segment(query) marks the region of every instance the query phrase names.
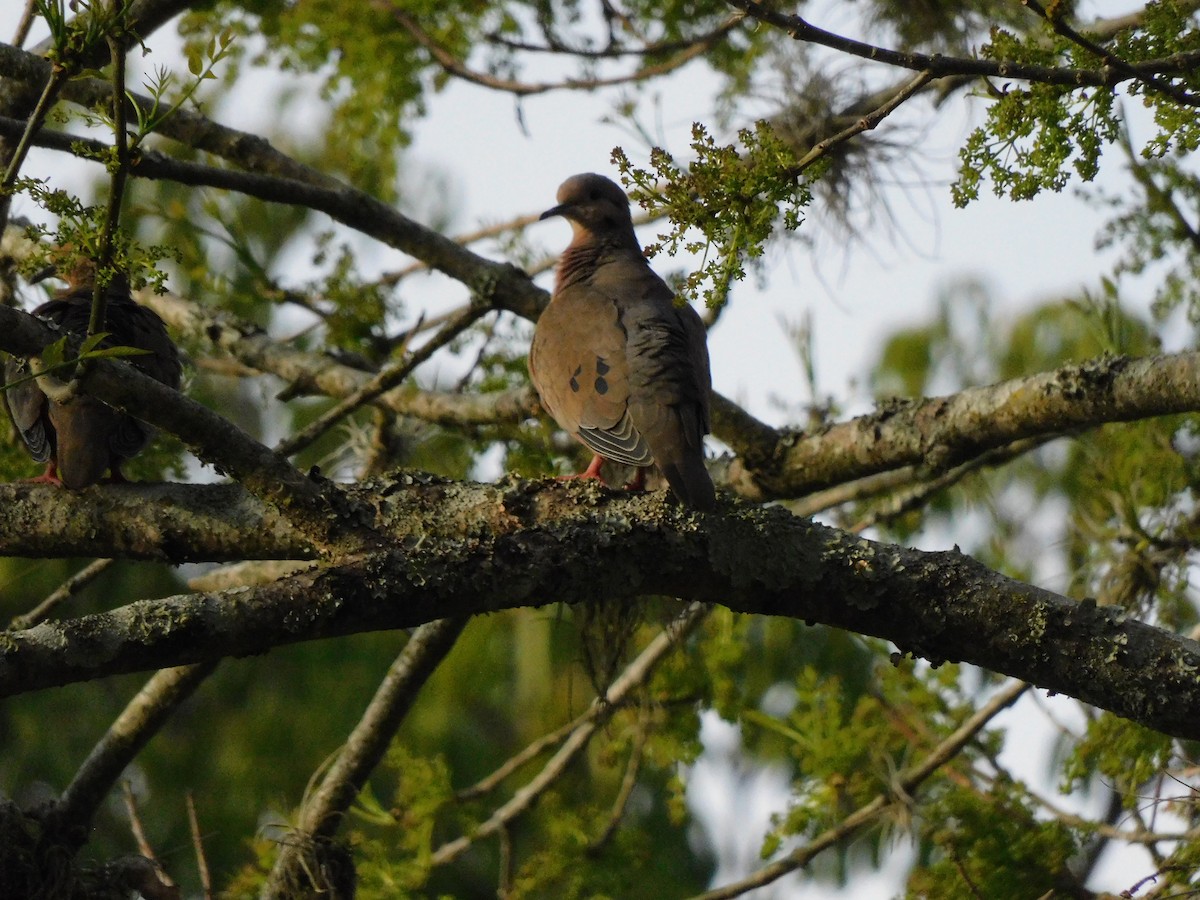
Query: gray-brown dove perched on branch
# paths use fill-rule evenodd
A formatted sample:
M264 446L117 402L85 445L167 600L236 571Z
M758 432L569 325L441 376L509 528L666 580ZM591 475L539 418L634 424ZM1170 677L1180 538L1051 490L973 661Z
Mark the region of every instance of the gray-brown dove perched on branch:
M9 411L33 459L48 463L44 474L33 481L58 483L75 490L98 482L109 469L115 482L123 480L120 464L142 450L154 432L150 426L89 396L78 394L65 403L49 399L35 380L26 381L4 392ZM118 275L106 287L106 320L104 330L109 333L97 349L120 346L140 348L151 352L127 358L132 366L175 390L182 379L178 352L160 317L133 301L127 281ZM33 310L33 314L56 325L60 330L81 338L87 331L95 281L95 263L83 258L64 277L68 285L52 299ZM5 364L6 383L29 375L28 361L11 357Z
M640 486L647 466L657 465L682 504L703 511L715 506L714 485L704 465L703 436L709 432L711 379L705 329L699 316L689 305L675 306L673 291L648 266L633 230L628 199L617 184L598 174L578 174L564 182L557 193L558 204L540 217L562 216L571 223L574 238L560 259L553 298L537 322L529 358L530 376L543 404L558 424L596 454L589 468L578 477L597 477L604 458L639 468L635 483Z

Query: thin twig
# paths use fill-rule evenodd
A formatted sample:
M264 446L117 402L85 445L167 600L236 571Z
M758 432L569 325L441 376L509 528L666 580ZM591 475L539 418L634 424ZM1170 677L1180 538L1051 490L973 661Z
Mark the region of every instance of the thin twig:
M22 630L33 626L44 620L62 603L79 592L112 566L116 560L110 558L95 560L71 576L29 612L21 616L14 617L8 626L8 630Z
M140 855L123 857L110 865L110 871L117 876L114 880L125 883L127 887L133 887L139 895L149 900L181 900L180 888L162 866L146 836L135 796L129 779L122 783L123 797L131 828Z
M37 0L26 0L26 4L14 33L14 35L11 43L16 47L22 47L29 34L35 14L35 9L37 4Z
M958 872L960 877L966 885L972 896L977 900L986 900L983 894L979 891L978 887L970 876L956 849L953 845L948 848L949 855Z
M158 863L157 857L147 838L141 821L136 798L133 791L131 782L127 779L122 781L122 796L130 822L130 827L140 854L153 862Z
M587 847L587 853L594 855L599 853L609 842L617 830L624 815L629 799L635 788L648 737L649 725L643 721L638 724L623 779L614 801L606 826L601 832Z
M787 171L789 175L796 176L827 154L830 149L865 131L874 129L884 119L906 101L921 91L935 77L927 69L899 87L888 100L841 131L817 143L793 166L789 167Z
M302 430L281 441L274 451L282 456L291 456L305 448L341 419L401 383L411 372L490 310L485 303L472 303L457 316L446 323L437 334L419 348L393 365L385 368Z
M14 186L21 168L30 149L35 143L35 138L46 116L53 105L58 94L70 76L70 70L60 65L52 65L48 79L33 111L25 123L0 185L0 232L4 229L8 222Z
M522 215L506 221L481 227L473 231L456 235L451 239L460 245L465 246L490 238L511 232L519 231L539 221L539 213ZM394 286L409 275L428 270L428 265L418 260L401 269L385 273L378 278L376 283L382 286Z
M335 834L351 804L380 760L419 692L435 669L451 650L467 620L459 618L431 621L416 630L389 670L337 757L303 806L296 825L297 839L288 841L282 846L262 894L263 898L288 897L288 886L305 865L305 849L328 841Z
M1146 193L1148 211L1160 211L1173 221L1180 236L1186 239L1191 246L1191 253L1200 253L1200 231L1188 219L1169 191L1158 184L1148 166L1139 159L1133 148L1128 128L1123 127L1120 134L1119 143L1127 159L1131 174Z
M572 721L533 741L520 751L509 758L492 772L472 785L455 793L455 801L464 802L478 798L494 790L509 777L524 765L537 757L551 747L561 744L570 734L597 715L597 707L593 706Z
M430 867L445 865L460 857L477 841L497 833L535 804L539 798L558 778L571 762L586 746L601 722L610 717L617 704L631 691L645 682L659 662L704 619L708 611L707 604L692 603L649 644L610 686L605 696L594 701L589 711L593 714L573 731L556 754L548 761L541 771L470 833L443 844L434 851L429 859Z
M910 465L848 481L786 502L788 510L800 517L808 517L853 502L862 501L912 485L919 480L919 467Z
M1067 23L1061 14L1052 14L1036 0L1021 0L1022 4L1033 11L1051 25L1055 32L1096 56L1105 64L1133 79L1139 80L1156 91L1185 106L1200 106L1200 97L1152 75L1139 75L1129 63L1114 53L1084 36ZM1062 5L1056 3L1054 8L1058 9Z
M442 46L393 0L374 0L373 6L391 15L430 55L447 73L477 85L522 97L557 90L593 90L599 88L641 82L672 72L701 56L720 42L745 18L741 15L733 16L721 27L703 36L662 62L645 66L625 75L602 78L575 79L570 78L554 82L522 82L504 78L473 70Z
M1031 685L1015 680L998 692L982 707L939 745L918 765L898 774L891 792L881 794L846 817L838 824L781 859L767 865L741 880L695 896L691 900L726 900L770 883L791 872L806 865L821 852L844 841L878 818L898 803L906 803L920 785L957 754L999 713L1013 704Z
M497 892L498 900L507 900L511 897L514 863L514 858L511 833L507 827L499 830L499 884Z
M881 522L893 520L926 504L934 494L956 484L968 475L985 468L1003 465L1062 436L1054 434L1020 440L1003 447L987 451L967 462L897 494L874 508L848 529L854 533L860 533Z
M209 867L203 845L203 841L195 805L193 793L189 790L186 795L186 804L190 831L195 851L200 882L205 900L214 900L215 896Z
M612 59L630 56L641 57L683 51L700 42L710 41L714 37L719 37L745 18L744 14L739 13L727 19L714 30L691 38L668 41L647 42L643 47L621 47L612 42L601 48L575 47L564 44L547 35L547 44L534 44L509 38L496 31L484 36L487 41L512 50L531 53L557 54L585 59Z
M508 220L454 236L453 240L461 246L467 246L482 240L510 232L519 231L540 220L540 215L535 213L522 215ZM390 286L394 285L407 276L428 270L429 266L420 259L400 269L383 275L377 280L377 284ZM552 255L530 266L526 266L524 270L531 278L553 267L557 261L557 255ZM657 221L665 216L665 213L651 214L639 211L632 217L633 225L637 227ZM427 321L426 328L431 325Z
M127 130L127 114L125 98L126 54L123 42L126 6L123 0L112 0L114 8L114 28L105 35L110 49L112 66L112 105L115 160L111 168L110 187L105 220L101 233L98 257L96 261L97 274L111 267L119 237L121 212L130 163L130 151ZM105 279L97 277L93 286L92 304L87 333L90 337L105 331L108 285Z
M68 822L79 833L84 834L96 811L123 771L165 723L169 717L195 690L217 666L215 661L162 670L154 674L121 713L93 749L59 799L54 812L59 821Z

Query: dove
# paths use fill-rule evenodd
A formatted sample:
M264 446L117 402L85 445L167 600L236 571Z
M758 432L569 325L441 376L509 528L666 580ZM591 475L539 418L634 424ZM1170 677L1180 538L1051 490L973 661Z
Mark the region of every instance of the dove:
M100 481L109 470L113 481L123 481L120 464L142 450L154 432L151 426L81 393L64 403L49 399L33 379L4 391L9 413L34 460L47 463L46 471L33 481L60 484L70 489L81 489ZM158 315L133 301L126 278L117 275L106 287L107 297L105 330L110 334L98 347L131 346L151 352L127 358L130 365L171 388L178 389L182 372L178 352ZM87 330L95 281L95 263L83 258L65 275L66 287L31 312L67 333L82 338ZM5 381L10 383L29 374L28 361L11 357L5 364Z
M596 454L580 477L599 478L604 459L639 468L632 486L641 487L648 466L658 466L675 496L687 507L705 511L715 507L715 489L704 464L703 436L710 431L711 376L705 329L699 315L688 304L677 305L671 288L649 267L634 233L628 199L618 184L598 174L580 174L567 179L557 191L558 204L541 215L541 219L559 216L570 222L574 237L560 258L552 300L537 322L528 361L531 380L544 407L558 424Z

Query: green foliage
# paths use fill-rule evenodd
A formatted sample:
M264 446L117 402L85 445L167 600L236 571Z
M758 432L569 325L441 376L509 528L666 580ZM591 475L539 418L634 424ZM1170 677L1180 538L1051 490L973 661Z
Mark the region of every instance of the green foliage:
M1079 838L1060 822L1038 820L1033 807L1023 799L1019 787L1000 781L988 792L951 787L927 805L923 812L921 834L934 847L930 861L915 868L908 881L907 898L935 898L969 896L998 897L1037 897L1056 894L1058 888L1074 883L1067 868L1079 846Z
M55 228L40 224L29 225L25 230L28 239L48 249L30 255L22 264L22 270L27 276L39 272L49 262L64 271L68 271L74 259L85 257L95 260L101 258L100 245L107 210L104 205L87 205L67 192L50 187L47 180L19 178L16 187L57 219ZM97 269L97 281L106 285L118 271L124 275L135 290L148 286L160 291L164 290L166 274L156 266L162 260L175 258L177 252L170 245L162 244L143 245L124 233L117 233L113 238L109 265ZM54 252L50 247L68 248Z
M377 346L386 335L385 331L389 309L388 295L384 287L378 284L363 283L357 274L358 260L349 246L338 247L328 276L301 289L303 293L312 297L319 297L331 311L324 319L328 343L341 349L366 354L369 358L378 356ZM326 253L318 253L313 262L320 265L326 264Z
M69 3L65 0L36 0L35 10L49 28L51 48L46 56L58 65L76 72L79 67L79 60L105 39L105 35L112 30L122 16L124 4L93 0L75 4ZM76 15L77 8L81 15Z
M74 375L77 365L88 360L130 357L150 354L148 350L123 346L112 346L96 349L98 345L110 335L106 332L101 332L87 337L79 346L77 353L69 354L71 340L65 336L44 349L41 355L42 365L37 372L9 381L0 387L0 391L5 391L23 383L36 379L40 375L53 375L62 380L68 380Z
M170 102L166 98L175 84L176 75L164 66L155 67L152 75L142 83L152 101L149 111L136 103L132 104L138 127L130 137L130 146L135 147L156 130L177 110L193 100L202 82L216 79L215 67L230 54L234 35L232 30L226 29L211 37L206 47L200 48L194 45L188 48L187 57L188 70L192 77Z
M398 153L410 140L412 120L425 112L428 91L443 87L446 80L426 49L384 8L354 3L350 8L341 0L309 0L288 4L254 0L250 2L225 2L186 17L180 29L193 49L210 43L217 23L241 36L260 35L266 42L266 49L249 60L255 66L270 65L297 72L321 72L325 79L321 98L331 106L327 133L337 136L326 147L327 171L343 173L352 183L390 201L397 196ZM466 55L466 51L497 18L485 4L467 0L463 2L406 4L404 10L452 54Z
M1196 615L1185 587L1187 563L1162 549L1191 534L1188 512L1195 478L1189 460L1176 447L1178 434L1195 428L1193 417L1165 417L1077 435L1064 445L1014 462L999 472L966 479L952 491L935 496L922 513L891 522L890 531L901 539L937 521L953 522L970 510L988 517L990 539L968 549L982 559L1017 576L1029 574L1018 563L1028 552L1020 548L1033 503L1051 505L1056 520L1066 522L1061 544L1073 594L1127 607L1180 629L1189 627ZM937 318L924 329L903 330L884 346L876 372L880 385L920 396L936 385L939 392L1008 379L1114 353L1138 356L1158 352L1158 341L1151 324L1126 313L1114 285L1108 281L1097 295L1036 307L1012 322L994 322L986 289L970 283L948 286ZM1014 506L1004 500L1004 492L1016 483L1026 492Z
M612 157L629 184L639 187L645 207L652 213L667 213L675 228L645 249L652 256L664 251L672 257L681 250L704 255L700 267L686 277L682 291L688 297L703 297L707 306L718 307L725 303L733 282L744 279L747 265L760 260L777 223L789 232L799 228L811 198L811 174L802 174L793 153L765 120L738 132L741 151L732 144L718 144L701 122L693 125L691 147L693 158L685 167L660 147L651 152L649 169L637 168L618 147Z
M944 666L936 670L899 661L895 666L878 663L871 668L867 682L851 689L837 676L808 667L796 677L794 708L785 717L776 717L759 710L748 710L742 718L750 728L765 728L784 738L795 769L793 793L787 812L776 817L775 827L768 835L762 851L764 858L774 853L788 838L813 837L835 826L849 814L896 794L900 773L922 762L922 757L974 712L975 703L957 666ZM885 815L867 843L872 854L878 853L878 843L891 828L907 829L906 814L895 808ZM933 783L938 784L960 770L957 763L944 769ZM848 860L843 856L837 872L840 881L846 879ZM978 746L980 751L996 742L981 734Z
M1186 168L1185 158L1181 154L1145 159L1136 158L1126 140L1125 144L1130 169L1141 189L1137 194L1097 198L1114 213L1097 237L1099 247L1123 246L1123 253L1114 268L1114 276L1141 275L1160 267L1166 269L1155 282L1154 314L1161 324L1176 310L1183 309L1194 329L1200 324L1200 254L1191 214L1200 202L1200 178Z
M1145 800L1140 790L1167 767L1175 755L1174 743L1170 738L1107 712L1103 712L1090 719L1085 736L1073 749L1064 766L1063 792L1081 787L1098 774L1121 796L1123 807L1131 809L1141 807Z
M363 898L407 897L424 885L430 874L430 856L434 847L435 825L441 812L452 800L449 768L442 757L413 754L399 742L389 751L386 766L397 774L397 788L388 808L381 805L368 788L356 803L355 816L363 822L356 830L355 850L362 862L359 871L359 891Z
M1146 4L1142 28L1125 30L1118 38L1115 49L1128 62L1167 58L1177 54L1193 53L1200 48L1200 33L1193 12L1174 0L1154 0ZM1177 103L1170 93L1155 85L1135 81L1130 83L1130 95L1140 96L1143 104L1153 110L1155 122L1160 131L1147 142L1143 155L1147 158L1163 157L1173 152L1191 152L1200 147L1200 128L1193 106ZM1195 98L1200 85L1200 75L1195 68L1184 67L1163 77L1173 88Z
M357 807L352 840L363 859L359 885L368 897L479 894L494 884L496 839L480 842L466 855L467 866L453 877L429 865L432 852L447 838L472 831L497 804L525 784L558 746L549 747L482 798L459 800L454 792L470 786L556 722L565 708L570 717L592 699L587 680L573 663L579 653L577 630L552 624L554 619L531 610L517 610L471 625L451 658L435 675L428 694L424 692L375 782L371 798ZM674 819L664 800L680 760L695 756L697 723L690 697L680 704L672 678L654 678L640 699L613 712L589 749L506 835L515 856L510 884L515 896L632 896L642 888L658 894L687 883L699 890L707 870L679 852L685 841L686 816ZM600 840L611 818L612 802L633 755L639 759L638 797L609 838ZM438 703L439 695L471 698L465 707ZM516 701L529 716L514 721L509 714ZM639 646L657 631L647 624L638 636ZM478 722L495 722L494 730L480 731ZM653 843L644 841L646 832L657 835Z
M1120 130L1113 90L1106 88L1075 89L1034 83L1022 88L1006 85L989 104L986 123L973 131L960 152L960 175L951 192L956 205L962 207L977 198L981 182L990 179L994 194L1014 200L1030 200L1044 190L1059 192L1069 182L1072 172L1085 182L1095 179L1103 149L1117 139ZM1077 48L1061 39L1049 44L1040 34L1023 41L1007 31L993 28L990 42L980 50L983 57L1043 66L1094 63Z
M1116 87L1073 88L1034 83L1019 88L1007 83L998 89L992 86L986 124L974 130L960 152L961 170L951 193L960 207L977 198L982 181L991 180L994 193L1014 200L1029 199L1044 190L1061 191L1073 173L1086 183L1098 173L1101 152L1121 135ZM1177 95L1196 97L1200 75L1185 68L1151 80L1129 79L1121 87L1153 110L1158 132L1147 141L1142 154L1148 158L1163 157L1172 151L1189 152L1200 146L1200 131L1193 103L1177 103ZM1147 3L1143 27L1122 29L1113 41L1111 51L1124 65L1168 58L1200 49L1200 33L1189 10L1169 1ZM1037 66L1063 66L1081 69L1097 69L1107 61L1063 37L1046 33L1023 36L995 26L980 53L986 58Z
M36 476L42 473L34 471L35 464L31 460L23 442L11 424L5 407L3 428L0 432L4 437L0 441L0 479L9 483Z

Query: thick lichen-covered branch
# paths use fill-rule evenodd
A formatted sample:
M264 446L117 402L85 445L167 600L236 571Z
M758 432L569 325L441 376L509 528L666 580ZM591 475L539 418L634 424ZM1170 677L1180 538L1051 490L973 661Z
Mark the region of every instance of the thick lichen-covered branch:
M1072 432L1111 423L1200 410L1200 352L1140 358L1107 357L993 385L966 389L950 396L920 400L897 400L883 403L877 412L833 425L813 436L790 430L771 431L761 428L726 432L721 426L726 413L721 402L714 405L714 428L739 456L729 467L728 483L743 496L761 498L796 497L825 487L913 463L936 473L1014 441Z
M262 652L275 646L366 631L410 627L443 618L560 602L660 593L725 605L739 612L791 617L888 639L904 652L932 660L969 662L1085 701L1177 737L1200 738L1200 644L1085 600L1075 600L1001 576L957 551L925 552L874 542L791 516L781 509L726 505L715 515L699 517L670 505L662 496L604 492L593 485L511 482L496 487L402 481L377 487L379 522L392 536L391 548L298 573L262 587L140 601L108 612L6 634L0 647L0 695L115 674Z
M169 562L223 562L250 559L312 559L318 554L315 544L276 511L238 485L140 484L105 485L74 493L52 485L19 483L0 485L0 556L44 558L96 556Z

